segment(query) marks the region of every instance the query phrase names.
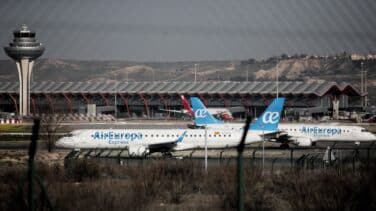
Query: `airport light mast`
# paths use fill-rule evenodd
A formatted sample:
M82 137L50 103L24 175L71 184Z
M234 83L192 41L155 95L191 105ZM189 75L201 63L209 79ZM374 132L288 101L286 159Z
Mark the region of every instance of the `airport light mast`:
M19 77L19 115L24 116L28 116L30 113L30 82L33 65L35 60L42 55L45 49L40 42L37 41L35 37L35 32L29 30L27 26L23 24L21 27L13 32L14 37L12 43L9 43L10 46L4 47L6 54L13 59L16 63L18 71Z
M279 60L277 60L276 73L276 98L280 97L279 96L279 70L278 72L279 64Z
M194 77L194 83L198 82L197 81L197 72L199 68L199 64L195 64L195 68Z

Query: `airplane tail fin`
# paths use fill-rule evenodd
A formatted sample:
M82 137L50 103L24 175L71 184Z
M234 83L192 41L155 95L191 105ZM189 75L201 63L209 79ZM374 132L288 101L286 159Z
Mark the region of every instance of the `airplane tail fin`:
M189 115L192 117L194 117L194 113L188 101L183 94L182 96L181 94L182 105L183 103L184 109L185 109L187 110Z
M256 121L256 122L252 123L249 129L252 130L263 130L268 132L277 131L280 120L282 113L282 111L284 106L285 98L275 98L272 102L263 113Z
M198 125L217 124L223 124L224 122L215 118L206 108L205 106L199 98L195 97L191 97L192 108L193 108L195 120L195 124Z

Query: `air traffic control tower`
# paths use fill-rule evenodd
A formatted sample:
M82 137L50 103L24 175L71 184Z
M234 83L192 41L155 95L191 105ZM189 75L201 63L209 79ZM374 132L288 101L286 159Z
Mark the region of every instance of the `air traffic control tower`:
M35 36L35 32L30 31L26 25L22 25L21 27L13 32L14 38L12 43L10 43L8 47L4 47L6 54L14 60L16 61L19 77L19 115L24 116L28 116L30 113L30 81L33 65L35 60L43 54L44 48L41 43L37 42Z

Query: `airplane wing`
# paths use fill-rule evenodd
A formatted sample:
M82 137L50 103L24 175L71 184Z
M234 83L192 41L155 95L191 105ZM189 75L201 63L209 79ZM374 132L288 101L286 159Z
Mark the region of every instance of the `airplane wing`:
M187 114L188 112L184 110L174 110L164 109L160 109L158 110L163 111L175 113Z
M175 141L171 141L173 142L167 142L163 143L155 144L148 145L148 147L150 150L150 152L158 152L169 151L177 145L177 142Z
M279 142L284 142L284 140L288 140L292 137L290 136L285 132L283 131L276 131L274 132L268 132L263 135L265 139L272 140Z
M155 152L159 151L160 152L164 152L171 151L171 149L175 147L178 143L183 141L184 138L187 131L184 131L183 134L176 139L172 141L168 142L158 143L153 144L149 144L148 147L150 151L151 152Z

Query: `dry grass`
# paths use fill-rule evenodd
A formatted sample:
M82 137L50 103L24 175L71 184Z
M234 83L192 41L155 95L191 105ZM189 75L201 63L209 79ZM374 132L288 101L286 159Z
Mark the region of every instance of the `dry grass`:
M55 210L236 210L236 168L234 164L226 164L209 166L209 172L205 174L201 161L193 160L162 160L133 162L122 166L105 163L101 163L97 160L78 160L70 163L65 167L57 164L51 165L38 164L38 174L43 180ZM370 171L360 166L354 173L351 169L335 168L308 170L286 168L278 174L262 176L260 169L247 164L245 168L245 206L247 210L376 210L376 173L375 166L371 166ZM22 185L23 178L26 173L26 168L18 166L0 168L0 210L23 210L27 207L26 184ZM38 190L37 203L39 209L46 207L45 198Z

